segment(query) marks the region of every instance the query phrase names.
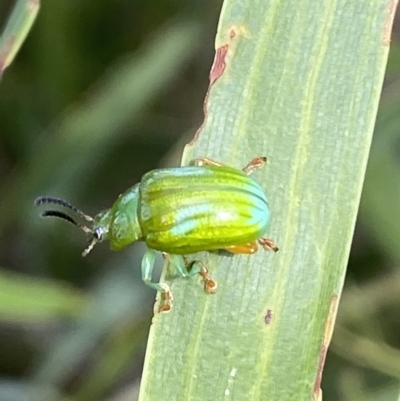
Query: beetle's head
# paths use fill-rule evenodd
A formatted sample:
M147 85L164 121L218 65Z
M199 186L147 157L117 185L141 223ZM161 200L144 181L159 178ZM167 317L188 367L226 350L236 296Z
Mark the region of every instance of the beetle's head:
M58 210L47 210L42 213L41 216L46 217L56 217L67 221L83 230L89 237L89 243L86 249L83 251L82 256L86 256L93 248L98 243L108 238L109 225L110 219L110 211L108 210L100 213L94 218L86 214L74 206L63 200L58 198L48 197L40 197L35 200L35 205L50 204L54 204L73 211L78 216L89 224L82 224L66 213Z

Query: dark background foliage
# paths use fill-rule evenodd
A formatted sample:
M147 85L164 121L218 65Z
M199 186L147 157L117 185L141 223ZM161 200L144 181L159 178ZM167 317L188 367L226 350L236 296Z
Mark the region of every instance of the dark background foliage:
M141 371L155 293L141 283L139 265L143 247L137 244L120 253L110 252L106 245L98 245L89 258L80 257L87 240L82 232L60 221L40 220L33 202L36 196L47 194L65 198L91 215L110 206L120 192L137 182L143 173L155 167L179 164L183 145L190 140L203 118L203 102L208 84L208 75L214 54L214 40L221 1L146 1L100 0L93 2L51 0L43 3L34 27L16 60L5 73L0 88L0 400L19 400L37 390L38 394L61 395L73 400L118 399L134 399ZM399 346L400 266L400 187L400 44L397 23L395 31L364 195L349 265L347 281L331 353L328 357L324 379L324 400L351 400L363 394L375 400L397 399L400 374ZM4 24L14 2L6 0L0 3L0 27Z

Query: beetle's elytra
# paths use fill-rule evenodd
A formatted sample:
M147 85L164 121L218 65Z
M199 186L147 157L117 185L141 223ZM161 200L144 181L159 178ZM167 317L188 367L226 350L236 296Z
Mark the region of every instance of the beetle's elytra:
M141 264L143 281L150 286L164 294L158 311L165 312L172 308L172 294L167 283L156 283L151 281L156 251L160 251L166 254L178 275L188 277L199 273L204 281L205 290L211 293L215 291L217 285L201 262L196 262L188 266L182 255L205 251L224 249L232 253L251 254L257 251L259 243L266 250L278 250L273 241L263 237L269 228L270 213L266 196L259 184L249 176L255 169L263 166L267 160L264 156L253 159L243 170L232 168L206 158L195 159L191 166L153 170L143 176L141 181L120 195L110 209L101 212L92 218L70 204L58 198L42 197L36 199L35 204L57 204L74 212L79 217L87 221L89 226L80 223L64 212L53 210L46 210L42 215L62 218L79 227L91 236L91 242L82 255L86 256L98 242L109 240L111 249L119 250L132 243L139 240L145 241L148 247Z

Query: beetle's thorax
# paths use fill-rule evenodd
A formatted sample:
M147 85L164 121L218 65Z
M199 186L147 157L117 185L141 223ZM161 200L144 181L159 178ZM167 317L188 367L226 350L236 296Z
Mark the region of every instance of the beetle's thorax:
M107 232L107 238L110 242L111 249L118 250L142 238L143 236L137 216L138 205L139 201L139 183L119 196L109 211L104 212L103 221L107 224L103 226L103 230Z

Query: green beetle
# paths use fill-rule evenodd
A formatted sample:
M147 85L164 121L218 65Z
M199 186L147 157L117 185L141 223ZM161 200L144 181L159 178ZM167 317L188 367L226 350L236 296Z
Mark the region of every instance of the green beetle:
M86 256L98 242L109 240L111 249L119 250L136 241L143 240L149 246L141 262L142 278L147 285L162 292L163 298L158 311L166 312L172 309L172 294L168 284L152 282L152 276L155 260L156 251L161 251L168 259L178 275L186 277L200 274L203 278L205 290L211 294L215 291L217 284L209 275L205 266L200 261L188 265L183 255L204 251L226 250L232 253L251 254L257 251L259 243L266 250L278 251L278 249L272 240L263 237L268 229L270 221L270 212L265 194L259 184L248 176L256 169L263 166L267 160L264 156L253 159L243 170L235 169L206 158L195 159L191 166L153 170L143 176L141 182L135 185L119 196L110 209L101 212L92 218L62 199L47 197L38 197L34 204L56 204L69 209L90 223L90 227L81 224L65 213L55 210L44 211L41 216L62 218L79 227L91 236L91 242L82 255Z

